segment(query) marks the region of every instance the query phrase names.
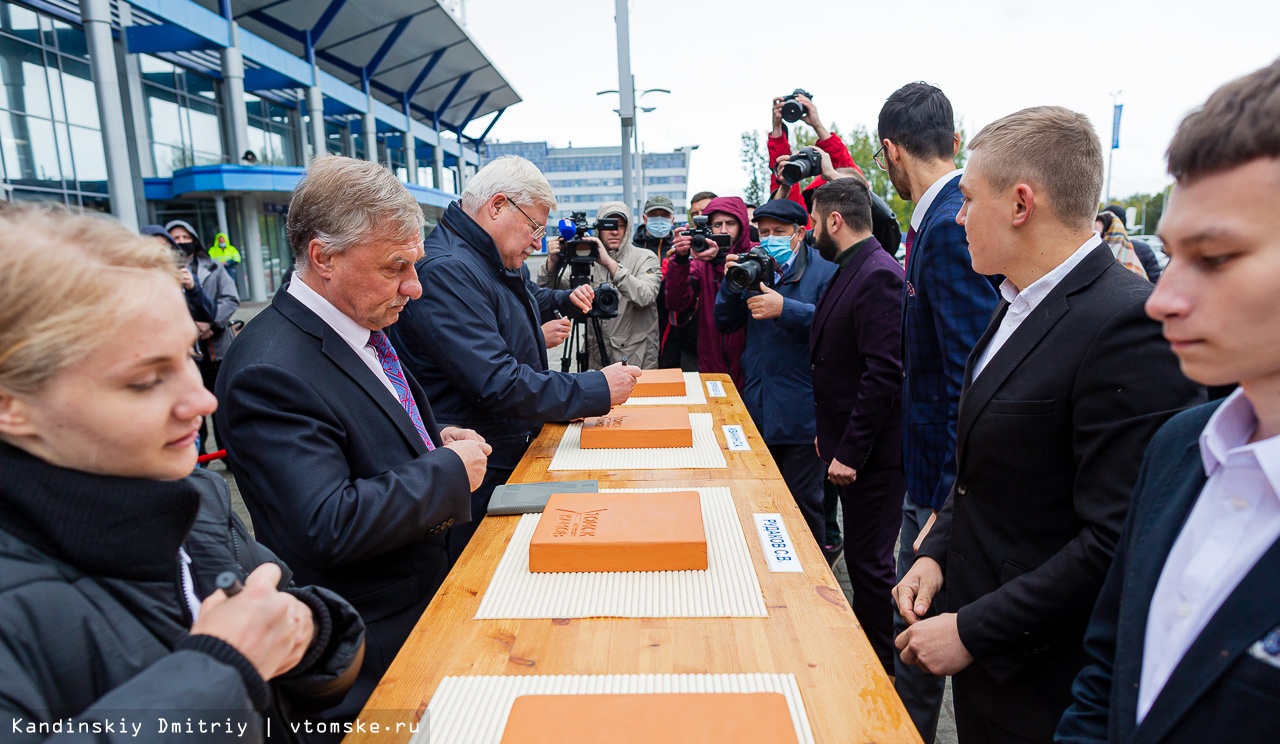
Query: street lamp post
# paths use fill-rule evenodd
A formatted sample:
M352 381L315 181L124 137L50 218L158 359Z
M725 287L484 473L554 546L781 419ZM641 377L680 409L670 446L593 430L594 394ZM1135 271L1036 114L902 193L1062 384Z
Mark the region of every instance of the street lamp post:
M636 107L633 102L651 93L671 94L670 90L661 88L645 89L633 99L632 116L630 131L634 139L634 151L630 146L632 142L624 142L621 161L623 173L624 202L638 211L645 199L643 152L638 133L638 121L637 110L647 113L654 111L657 107ZM639 199L632 199L636 192L633 186L633 174L637 174L640 180ZM597 96L620 93L616 90L597 91ZM632 152L639 152L638 159L632 157ZM634 96L634 79L632 79L631 91ZM614 111L622 116L621 108Z

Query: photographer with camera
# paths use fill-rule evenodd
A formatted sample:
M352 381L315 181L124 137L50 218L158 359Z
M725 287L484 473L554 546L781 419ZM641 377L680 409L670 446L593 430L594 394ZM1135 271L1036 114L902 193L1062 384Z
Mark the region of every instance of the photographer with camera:
M771 198L787 198L804 206L812 199L805 200L800 184L806 177L817 176L803 192L811 192L832 179L831 175L838 169L853 168L858 174L862 172L853 160L844 141L825 127L812 100L812 94L797 88L791 95L773 98L772 129L767 140L768 156L771 169ZM814 148L804 148L797 154L805 154L815 158L807 171L797 172L794 180L779 177L779 159L785 157L796 160L792 153L785 122L793 123L803 121L812 128L817 138ZM827 154L831 162L829 170L823 170L821 161L816 160L817 155L805 152L814 149Z
M702 214L692 219L690 224L677 229L665 280L665 299L667 310L678 315L693 311L696 325L698 371L704 373L728 373L740 391L744 383L741 359L745 340L742 328L726 335L717 330L715 320L715 298L725 274L725 263L728 255L745 253L753 247L749 234L746 204L740 197L722 197L709 200Z
M657 368L659 347L657 299L661 280L661 269L657 255L629 243L631 218L627 206L619 202L605 203L596 213L596 222L601 225L597 236L586 235L581 238L589 246L575 240L579 248L572 257L567 255L566 241L559 237L549 237L547 243L548 257L538 275L538 285L555 289L573 289L573 272L568 269L572 260L589 259L589 282L595 289L594 319L589 313L589 320L600 319L609 358L602 361L598 346L591 337L587 337L590 369L599 369L608 364L626 358L629 364L645 369ZM616 310L605 306L602 286L611 284L617 295ZM617 222L611 230L604 222L611 219Z
M756 209L755 216L762 243L744 255L728 255L714 307L715 329L724 335L745 330L745 348L740 359L746 383L740 388L746 405L817 542L821 545L826 532L823 508L823 478L827 469L814 448L816 432L810 364L809 334L816 303L837 268L806 243L804 230L810 216L801 206L787 199L775 199Z

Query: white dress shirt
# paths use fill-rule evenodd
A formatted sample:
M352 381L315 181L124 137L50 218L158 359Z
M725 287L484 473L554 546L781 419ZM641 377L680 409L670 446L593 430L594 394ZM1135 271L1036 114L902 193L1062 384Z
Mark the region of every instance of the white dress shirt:
M991 359L1008 340L1022 323L1043 300L1100 242L1100 236L1096 233L1062 263L1021 291L1008 279L1004 280L999 289L1003 299L1010 304L999 327L974 365L973 379L978 377Z
M1208 479L1166 559L1148 611L1136 720L1142 722L1178 663L1233 590L1280 535L1280 436L1250 443L1258 424L1252 404L1238 389L1213 413L1200 438L1201 457Z
M369 344L371 331L361 326L354 320L338 309L322 296L295 275L287 288L288 293L317 315L328 325L335 330L382 383L399 404L399 398L384 370L376 352Z
M940 178L931 185L917 201L912 213L910 228L918 231L925 215L940 191L952 180L961 177L963 169L956 169ZM957 215L951 215L952 219Z

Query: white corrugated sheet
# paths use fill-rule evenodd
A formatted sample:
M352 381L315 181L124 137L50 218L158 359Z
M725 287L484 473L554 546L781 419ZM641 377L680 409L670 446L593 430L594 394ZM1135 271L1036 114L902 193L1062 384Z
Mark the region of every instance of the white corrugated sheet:
M700 495L708 552L708 570L691 571L567 573L534 573L529 570L529 546L541 514L523 514L475 614L475 619L627 617L768 617L767 610L748 546L728 487L690 488L604 489L600 492L642 492L696 490Z
M707 405L707 399L701 383L699 373L686 371L683 375L686 387L686 396L668 396L634 397L628 399L621 405L628 406L681 405Z
M776 692L784 695L795 726L797 740L803 744L813 744L814 739L795 677L790 674L673 674L669 675L574 675L540 676L521 675L501 676L444 677L431 700L421 728L410 744L499 744L514 701L518 696L534 694L707 693L753 693ZM585 722L566 722L566 725L580 725Z
M581 422L569 424L548 467L549 471L653 469L680 469L727 468L726 461L713 429L713 418L711 413L689 413L694 445L688 448L638 448L584 449L580 447Z

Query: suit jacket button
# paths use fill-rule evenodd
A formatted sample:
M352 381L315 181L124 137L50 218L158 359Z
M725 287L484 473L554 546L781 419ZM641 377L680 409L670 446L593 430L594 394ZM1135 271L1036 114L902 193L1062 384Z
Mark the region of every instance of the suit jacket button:
M967 487L960 483L957 487L957 492L962 495L967 494Z
M445 527L452 527L455 521L453 518L448 518L444 524Z

